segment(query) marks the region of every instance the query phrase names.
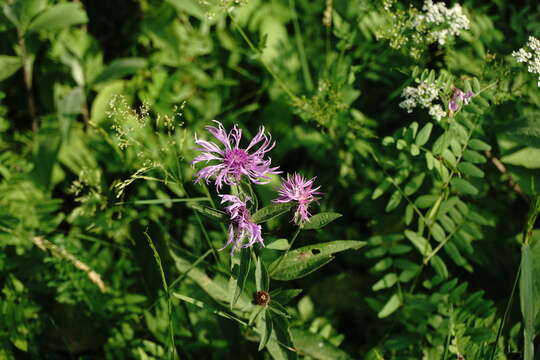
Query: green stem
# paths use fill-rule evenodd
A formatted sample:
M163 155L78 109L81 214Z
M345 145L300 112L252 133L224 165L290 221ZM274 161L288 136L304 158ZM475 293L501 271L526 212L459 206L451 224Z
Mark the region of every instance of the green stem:
M514 281L511 294L506 306L506 308L502 319L498 329L496 339L494 344L492 353L490 358L491 360L495 359L495 357L497 349L497 345L503 329L504 327L505 321L508 316L509 311L514 298L521 271L521 262L520 264L514 280Z
M289 0L289 5L293 14L293 20L295 40L297 44L298 50L303 72L303 76L305 81L307 90L312 92L313 88L313 82L309 70L309 68L301 34L301 31L295 6L294 0Z

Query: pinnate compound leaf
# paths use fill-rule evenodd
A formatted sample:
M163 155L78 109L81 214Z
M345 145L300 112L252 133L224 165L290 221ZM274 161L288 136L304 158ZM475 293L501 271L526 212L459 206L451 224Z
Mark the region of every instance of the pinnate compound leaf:
M309 221L304 225L303 229L308 230L313 230L320 229L336 219L342 216L341 214L333 212L324 212L315 215L311 217Z
M270 266L272 278L278 280L291 280L303 277L309 274L333 260L332 254L346 250L359 249L367 244L363 241L343 240L332 241L332 242L310 245L291 251L274 261Z
M269 205L256 211L252 216L252 220L257 224L261 223L266 222L287 212L294 204L290 202L291 203L278 203Z
M63 3L51 6L39 14L30 24L28 30L30 31L57 30L66 27L79 24L87 23L88 19L86 13L79 2L71 2L69 3Z

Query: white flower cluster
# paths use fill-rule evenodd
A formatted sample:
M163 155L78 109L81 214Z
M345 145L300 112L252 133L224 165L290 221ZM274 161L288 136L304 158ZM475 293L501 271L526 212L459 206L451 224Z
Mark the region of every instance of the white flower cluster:
M522 63L526 63L528 67L528 72L533 73L539 75L538 86L540 87L540 40L532 36L530 36L527 43L526 43L525 47L521 48L517 51L513 51L512 55L518 62Z
M435 3L431 0L425 0L422 10L425 12L416 16L413 22L414 26L418 29L434 29L428 32L430 36L441 45L445 44L449 36L458 36L462 30L469 29L469 20L463 12L462 8L459 4L455 4L452 8L448 9L443 2L439 2Z
M433 102L439 98L439 88L434 84L423 81L421 81L417 87L407 87L403 90L401 95L404 99L399 105L401 108L406 109L408 113L411 113L414 108L418 106L420 107L429 109L429 115L433 117L435 120L439 121L446 116L446 113L440 104L434 104Z

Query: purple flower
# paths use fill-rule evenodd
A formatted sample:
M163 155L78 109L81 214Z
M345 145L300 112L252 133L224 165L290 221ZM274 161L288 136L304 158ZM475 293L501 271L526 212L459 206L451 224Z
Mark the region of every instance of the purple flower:
M462 90L455 88L453 94L448 106L451 111L454 112L458 110L461 102L462 102L466 105L469 104L470 100L474 95L475 94L471 91L467 91L465 94Z
M323 193L316 191L321 187L312 188L315 177L309 180L307 180L298 173L294 173L293 175L287 174L287 179L281 185L278 191L279 195L277 199L271 200L275 203L286 203L292 201L296 201L298 204L293 220L295 224L300 225L308 221L311 215L308 210L309 204L313 201L317 201L316 195L320 195Z
M195 136L195 143L200 147L196 150L203 152L192 161L192 165L202 161L216 161L216 164L206 166L197 173L195 182L200 182L203 178L208 184L212 177L215 177L215 183L218 190L222 187L224 183L228 185L238 185L243 174L251 181L257 184L265 184L269 182L269 175L281 173L280 171L276 171L279 167L270 167L271 163L271 159L264 159L265 155L269 151L276 145L272 143L270 134L265 134L264 127L261 127L258 132L245 149L240 148L240 143L242 131L236 124L228 134L222 124L214 119L214 121L219 127L206 126L206 129L218 140L224 145L224 149L212 142L199 139ZM256 150L252 148L261 143ZM252 150L251 154L248 152Z
M231 222L228 229L228 240L224 247L219 250L222 250L232 243L231 254L237 249L244 247L251 247L254 243L258 242L264 247L264 243L261 234L261 226L256 224L252 221L250 213L247 207L247 203L250 199L248 196L244 202L238 196L232 195L219 195L222 199L221 204L228 202L232 204L226 207L225 210L230 217ZM246 244L242 244L247 237L249 240Z

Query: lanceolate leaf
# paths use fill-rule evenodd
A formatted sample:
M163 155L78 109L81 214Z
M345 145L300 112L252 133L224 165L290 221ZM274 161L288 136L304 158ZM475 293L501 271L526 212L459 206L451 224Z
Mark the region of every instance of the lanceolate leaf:
M266 309L261 313L258 319L257 328L260 334L260 340L258 350L262 350L266 345L271 335L273 326L271 312Z
M19 57L15 56L0 55L0 82L14 74L23 65Z
M320 229L336 219L342 216L341 214L332 212L325 212L314 215L311 218L304 226L303 229L308 230L313 230Z
M296 328L292 328L290 332L291 332L292 339L295 347L298 351L300 355L307 356L314 359L321 360L346 360L353 359L349 355L332 344L327 340L321 336L308 331Z
M291 280L303 277L328 263L333 260L332 254L346 250L359 249L367 244L363 241L341 240L336 241L306 246L292 251L280 258L276 260L269 266L272 271L271 277L278 280Z
M187 206L197 211L201 214L213 220L219 221L220 222L224 222L228 221L228 219L225 213L219 210L203 205L195 203L187 203Z
M256 223L262 223L270 220L287 212L294 204L292 203L275 203L277 204L272 204L260 209L252 215L252 220Z
M30 31L57 30L68 26L86 23L88 19L85 12L80 3L76 2L72 2L68 3L63 3L51 6L38 15L30 24L28 30Z
M383 318L387 317L396 311L402 304L401 300L398 294L394 294L387 302L379 312L378 315L379 318Z

